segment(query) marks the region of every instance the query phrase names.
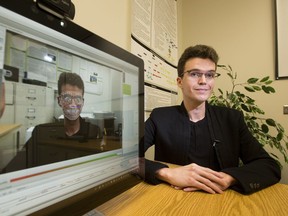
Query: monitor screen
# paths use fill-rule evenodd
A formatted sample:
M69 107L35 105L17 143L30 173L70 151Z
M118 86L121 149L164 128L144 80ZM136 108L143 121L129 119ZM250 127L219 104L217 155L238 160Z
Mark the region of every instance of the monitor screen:
M18 0L7 0L0 3L0 56L1 86L4 86L1 101L5 101L5 109L0 121L0 215L30 214L47 208L86 191L92 190L101 194L94 199L99 199L96 203L104 202L103 187L107 188L131 176L139 171L139 141L143 137L144 119L144 64L142 60L135 56L67 19L63 20L43 10L37 6L37 1L31 0L21 1L21 8Z

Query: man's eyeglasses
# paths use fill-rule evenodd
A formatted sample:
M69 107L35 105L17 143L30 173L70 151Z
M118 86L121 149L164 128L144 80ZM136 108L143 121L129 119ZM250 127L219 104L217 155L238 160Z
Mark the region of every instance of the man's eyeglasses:
M60 97L63 101L63 102L67 104L71 104L73 99L75 103L78 104L82 104L84 99L83 98L83 97L78 95L74 96L69 94L61 94Z
M201 72L197 70L189 70L185 72L181 75L183 76L186 72L190 78L194 79L198 79L202 77L203 77L204 74L205 78L205 79L210 80L214 79L215 78L220 76L220 74L215 72L210 71L206 72Z

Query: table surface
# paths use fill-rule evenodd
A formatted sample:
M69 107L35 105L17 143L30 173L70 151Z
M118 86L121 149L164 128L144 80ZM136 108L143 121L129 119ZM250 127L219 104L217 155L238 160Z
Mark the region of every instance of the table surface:
M71 148L81 150L91 151L92 153L96 150L100 152L105 151L107 151L121 148L122 146L122 140L111 137L104 137L100 139L88 139L84 141L76 140L78 139L56 139L58 138L51 139L47 139L43 138L39 139L39 142L37 139L37 145L44 145L49 146Z
M21 124L0 124L0 137L1 137L19 128L20 128Z
M132 188L100 206L95 209L106 216L112 215L116 216L138 215L136 216L147 215L151 216L156 215L174 216L179 215L183 216L188 215L199 215L203 216L210 215L216 216L235 215L272 216L288 216L288 185L282 184L277 184L250 195L243 195L232 190L227 190L222 194L210 194L203 192L185 192L180 190L176 190L166 184L162 184L155 186L150 185L144 182L142 182Z

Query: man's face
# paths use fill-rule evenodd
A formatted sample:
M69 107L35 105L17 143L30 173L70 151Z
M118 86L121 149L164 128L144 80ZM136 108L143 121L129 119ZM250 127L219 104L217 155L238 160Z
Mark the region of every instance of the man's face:
M205 102L211 95L214 87L214 77L211 78L211 76L215 76L216 64L209 59L196 58L192 58L187 61L184 68L184 73L183 77L177 77L177 83L179 87L182 91L184 100L198 104Z
M67 84L61 86L61 95L59 95L58 100L59 105L62 107L63 113L65 117L66 118L70 120L75 120L79 118L84 102L83 95L83 91L76 86L75 86Z

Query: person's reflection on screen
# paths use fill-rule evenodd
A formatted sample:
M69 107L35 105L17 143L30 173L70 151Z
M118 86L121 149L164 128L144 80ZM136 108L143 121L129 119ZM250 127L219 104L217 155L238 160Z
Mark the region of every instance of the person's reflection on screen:
M102 138L101 133L99 127L95 125L85 121L80 115L84 104L84 83L81 77L77 73L62 72L59 77L58 82L58 96L57 98L59 106L62 108L64 119L64 127L65 135L62 135L62 138L66 137L67 138L72 137L82 139L83 142L88 138Z
M84 85L83 81L79 75L74 73L68 73L64 72L59 76L58 85L58 105L62 108L64 116L64 124L65 132L67 136L71 136L77 134L80 130L80 121L82 121L80 114L82 110L84 103Z
M59 106L63 109L64 120L55 118L55 122L40 124L33 129L32 135L23 148L18 151L17 154L1 172L9 172L38 166L80 157L89 155L101 152L101 139L102 137L100 127L91 123L80 116L80 114L84 105L84 82L78 74L66 72L62 72L59 77L58 82L58 94L57 98Z
M4 79L5 81L3 70L0 69L0 118L1 118L4 112L5 108L5 84Z
M63 130L59 130L58 137L63 138L75 138L82 139L83 142L88 138L102 138L101 133L99 127L95 125L85 121L80 115L84 104L84 83L82 79L78 74L74 73L66 72L62 72L59 77L58 82L58 94L57 101L58 99L58 104L62 109L64 118L63 123L58 118L58 123L64 124L64 133L62 134L59 132Z

